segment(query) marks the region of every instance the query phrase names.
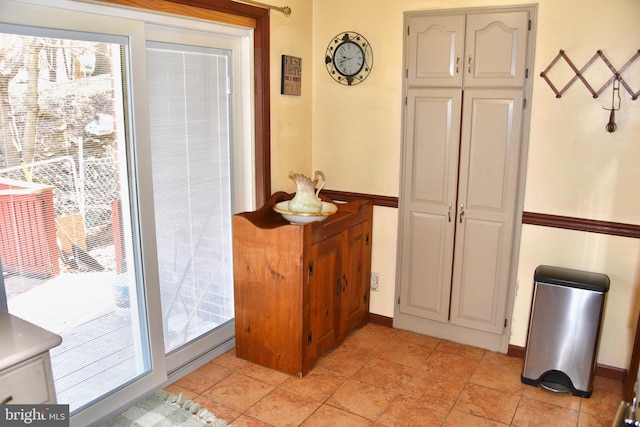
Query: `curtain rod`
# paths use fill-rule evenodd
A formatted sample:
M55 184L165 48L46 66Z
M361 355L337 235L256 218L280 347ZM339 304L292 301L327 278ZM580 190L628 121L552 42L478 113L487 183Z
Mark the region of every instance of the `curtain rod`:
M267 4L252 0L233 0L233 1L245 3L269 9L274 9L279 11L283 13L287 17L291 15L291 8L288 6L278 7L280 6L275 6Z

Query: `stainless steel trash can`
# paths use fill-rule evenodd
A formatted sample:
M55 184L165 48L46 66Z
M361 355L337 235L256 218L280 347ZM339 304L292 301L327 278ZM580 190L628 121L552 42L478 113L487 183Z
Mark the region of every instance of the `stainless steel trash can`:
M606 292L609 290L610 281L608 276L602 274L542 265L535 270L533 295L526 346L525 359L521 379L523 383L536 386L540 385L548 390L570 392L575 396L590 397L593 390L593 379L597 362L596 356Z

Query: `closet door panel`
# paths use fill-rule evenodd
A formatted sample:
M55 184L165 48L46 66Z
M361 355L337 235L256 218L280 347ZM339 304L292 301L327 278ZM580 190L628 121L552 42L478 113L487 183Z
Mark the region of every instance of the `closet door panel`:
M416 89L409 92L407 104L405 141L403 156L404 168L406 172L403 183L402 214L402 252L409 255L402 258L400 278L400 312L446 322L448 317L449 298L453 252L455 204L459 147L459 132L461 93L460 89Z
M407 56L408 78L407 82L409 86L460 86L462 81L462 74L461 69L463 60L465 15L442 15L440 16L415 16L410 18L409 23L408 45Z
M437 89L419 89L410 92L408 99L409 105L408 116L409 126L407 130L411 136L410 145L406 152L406 164L410 166L410 191L412 203L423 205L438 206L440 210L448 210L448 202L455 202L454 198L456 190L458 148L461 95L461 90Z
M452 289L451 323L494 333L501 333L504 325L515 215L521 136L521 124L523 100L521 89L471 89L466 91L463 105L458 200L456 243Z
M457 325L489 332L500 333L502 328L504 308L500 300L502 293L500 288L504 279L501 275L504 261L502 257L505 253L505 227L504 223L475 219L469 219L465 221L463 229L459 229L456 244L460 249L460 253L456 255L456 262L454 274L456 279L452 288L451 323Z
M515 86L520 87L524 85L526 73L526 53L529 17L527 11L516 11L512 12L468 14L467 19L464 66L464 81L466 87L475 86Z
M452 243L447 228L447 218L443 216L417 212L413 212L409 218L403 246L405 253L409 255L402 272L402 286L399 312L446 323L448 319L451 272L450 266L452 261Z
M502 90L471 89L465 91L464 110L464 121L462 127L462 146L460 160L460 179L459 190L461 203L465 203L465 211L468 216L472 212L483 212L487 214L504 215L511 212L514 206L517 187L521 134L521 122L523 99L521 91L508 89Z

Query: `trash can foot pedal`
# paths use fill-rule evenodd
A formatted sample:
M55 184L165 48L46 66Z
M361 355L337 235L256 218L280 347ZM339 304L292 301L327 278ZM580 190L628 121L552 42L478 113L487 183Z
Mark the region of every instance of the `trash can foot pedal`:
M553 392L559 393L570 392L571 390L572 389L564 384L548 381L540 381L540 386L546 390Z

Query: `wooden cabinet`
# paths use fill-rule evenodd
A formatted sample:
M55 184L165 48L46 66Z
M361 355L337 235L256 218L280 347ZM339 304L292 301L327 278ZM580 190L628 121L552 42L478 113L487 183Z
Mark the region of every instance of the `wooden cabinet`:
M324 221L301 225L290 224L273 211L273 206L280 201L291 199L293 195L280 192L273 195L263 207L256 211L238 214L233 217L235 317L237 357L296 376L302 376L310 370L319 356L340 343L352 329L368 322L369 300L369 286L371 271L371 234L373 205L371 201L357 201L345 204L337 204L339 210Z
M523 86L526 74L526 58L527 36L529 25L529 14L521 9L512 11L474 13L462 14L415 14L408 18L407 80L408 86L448 86L489 87Z
M512 273L512 256L517 227L517 212L522 161L526 55L529 10L510 10L505 11L425 14L421 12L408 17L406 104L404 115L403 166L399 216L400 225L399 271L394 326L493 350L501 350L507 342L508 297Z

